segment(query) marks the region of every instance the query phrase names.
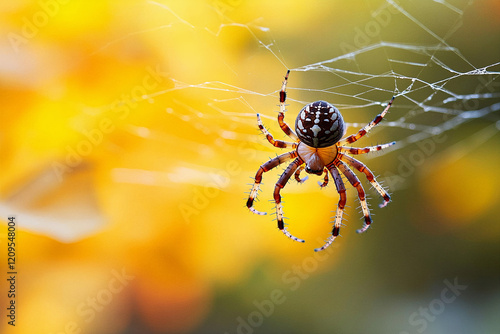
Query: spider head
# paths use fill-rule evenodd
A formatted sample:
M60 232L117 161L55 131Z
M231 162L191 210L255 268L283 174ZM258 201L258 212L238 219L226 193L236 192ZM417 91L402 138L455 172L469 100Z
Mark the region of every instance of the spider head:
M310 174L313 174L321 176L323 172L324 168L324 166L320 169L319 170L317 166L311 166L310 164L306 163L305 171Z
M341 139L345 133L346 127L342 116L337 108L328 102L322 101L316 101L305 106L298 114L295 124L295 128L297 135L301 141L310 146L316 148L321 148L333 145Z

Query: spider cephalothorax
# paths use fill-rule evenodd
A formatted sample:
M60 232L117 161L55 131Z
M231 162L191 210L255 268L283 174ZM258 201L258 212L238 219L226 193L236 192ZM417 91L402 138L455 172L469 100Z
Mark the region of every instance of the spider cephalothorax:
M272 135L265 129L258 113L257 117L259 129L264 133L268 141L276 147L283 148L291 147L295 150L280 155L262 164L256 174L254 183L247 201L247 207L253 212L259 214L266 214L253 209L253 203L257 195L262 178L262 174L289 160L294 159L281 176L275 186L274 195L278 227L285 235L294 240L304 242L304 240L295 237L289 233L285 226L280 192L293 174L298 182L304 182L307 178L300 179L300 171L305 170L308 174L324 175L324 182L319 185L324 188L328 183L328 172L333 177L339 198L332 234L323 246L314 250L319 251L328 247L339 234L344 209L346 202L346 190L341 176L341 172L357 191L365 221L364 226L356 232L361 233L367 230L372 222L363 187L357 177L352 171L349 165L365 175L367 179L385 201L379 207L385 207L390 200L390 196L377 181L374 175L364 164L347 154L361 154L380 150L395 144L395 142L386 144L360 148L348 147L343 145L352 144L362 137L381 121L392 104L394 96L382 113L376 116L374 120L354 134L342 139L346 131L346 127L342 116L337 108L325 101L318 101L308 104L299 112L295 124L295 133L284 121L287 79L290 71L287 71L280 93L280 111L278 115L278 122L281 128L294 142L286 142L274 139Z

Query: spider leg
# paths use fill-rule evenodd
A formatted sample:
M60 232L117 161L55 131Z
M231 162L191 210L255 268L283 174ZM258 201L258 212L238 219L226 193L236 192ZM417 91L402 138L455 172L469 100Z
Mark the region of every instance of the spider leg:
M316 252L321 251L325 249L331 245L335 239L339 234L344 209L346 202L346 190L344 184L340 175L336 167L332 164L327 166L327 167L331 174L334 180L336 187L338 193L340 197L339 200L336 213L332 234L326 241L325 245L319 248L314 249Z
M290 70L288 70L284 80L282 84L282 87L279 94L280 102L280 110L278 116L278 122L281 128L287 136L288 136L293 140L298 142L298 138L296 134L284 121L284 114L286 110L285 106L286 96L286 87Z
M298 155L296 151L291 152L285 153L271 159L265 163L261 165L259 169L256 174L254 183L250 192L250 194L246 204L249 210L257 214L264 215L268 213L258 211L253 207L253 203L257 196L262 178L262 174L268 171L285 162L297 157Z
M381 121L388 111L392 104L395 98L395 96L394 95L386 107L383 111L383 112L378 115L367 125L358 131L358 133L349 136L339 142L339 146L346 144L354 143L362 137Z
M274 138L266 128L264 127L260 117L260 114L257 114L257 118L258 126L259 128L266 137L269 142L274 146L280 148L290 148L288 147L296 148L298 144L296 143L287 142L279 140L274 140Z
M282 111L280 111L278 115L278 122L280 126L280 127L286 135L290 137L292 140L297 141L298 141L298 138L294 130L291 129L284 121L284 115Z
M382 208L386 206L391 200L390 196L386 190L379 184L374 175L368 167L361 162L356 159L346 155L339 154L339 158L351 166L355 168L360 172L364 173L367 179L383 198L384 202L378 206Z
M362 210L364 215L365 222L363 227L357 230L357 233L362 233L366 231L369 227L372 222L369 209L366 201L365 192L362 185L357 177L347 165L343 161L338 160L336 165L340 170L347 178L351 185L356 188L358 193L358 197L360 201Z
M318 181L318 185L319 184L321 188L323 188L327 186L329 182L328 174L328 170L326 167L324 170L324 181L322 182Z
M301 165L297 170L294 175L295 179L298 183L302 183L306 181L308 178L308 176L304 177L305 178L300 178L300 174L304 169L305 168L304 165Z
M378 151L384 149L393 145L397 142L394 141L390 143L373 146L366 147L362 148L352 147L339 146L337 147L339 151L343 153L347 153L356 155L363 154L370 152Z
M284 224L284 219L283 208L281 202L281 198L280 191L286 184L292 175L299 166L304 163L300 158L297 158L289 165L279 179L275 186L274 194L274 198L276 205L276 212L278 227L286 236L295 241L304 242L304 240L298 238L290 234L286 228Z

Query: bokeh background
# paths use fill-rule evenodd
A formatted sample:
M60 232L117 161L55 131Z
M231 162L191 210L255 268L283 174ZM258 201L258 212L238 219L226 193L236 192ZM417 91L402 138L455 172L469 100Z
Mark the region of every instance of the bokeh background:
M500 28L498 0L471 1L284 1L214 0L102 1L22 0L0 3L0 93L1 99L0 150L1 275L7 277L7 217L17 217L17 320L15 328L6 324L7 287L2 277L0 333L494 333L500 332L500 271L499 178ZM320 190L315 176L300 186L293 181L282 191L290 232L307 241L304 245L287 240L276 228L270 198L281 168L266 174L257 207L271 214L264 216L251 215L244 205L248 184L261 163L278 153L258 132L255 115L258 111L276 138L283 138L275 119L280 85L287 68L291 69L287 120L291 124L302 105L322 98L340 107L351 133L372 119L395 93L396 101L385 121L360 143L360 147L396 140L398 144L390 151L361 157L391 192L393 200L388 207L379 210L377 193L364 180L375 224L364 236L354 232L363 224L355 191L348 187L347 221L334 245L321 254L312 252L327 238L338 195L332 185Z

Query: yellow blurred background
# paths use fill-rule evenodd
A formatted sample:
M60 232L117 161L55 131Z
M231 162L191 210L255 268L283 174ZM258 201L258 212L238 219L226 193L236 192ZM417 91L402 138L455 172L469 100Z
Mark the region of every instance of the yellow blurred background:
M498 222L499 109L500 33L498 1L334 1L192 0L124 1L20 0L0 4L0 76L1 115L0 234L2 333L497 333L500 329L500 226ZM293 243L279 232L273 219L272 189L283 169L266 173L256 208L270 213L266 216L251 215L244 203L257 167L281 151L272 147L258 131L255 114L259 112L276 139L284 138L276 120L279 89L286 70L290 69L287 122L291 124L304 104L323 98L341 109L351 134L376 116L394 93L397 97L385 121L358 144L362 147L397 140L395 150L359 157L382 179L394 198L388 207L379 210L380 199L362 176L375 222L364 236L354 233L363 224L355 191L348 185L347 221L334 245L322 253L313 252L328 236L338 196L332 184L320 191L314 176L300 186L293 180L281 191L291 233L306 240L305 244ZM9 326L5 310L11 299L7 297L7 222L12 215L16 221L17 310L16 327ZM459 283L453 303L442 299L451 282Z

